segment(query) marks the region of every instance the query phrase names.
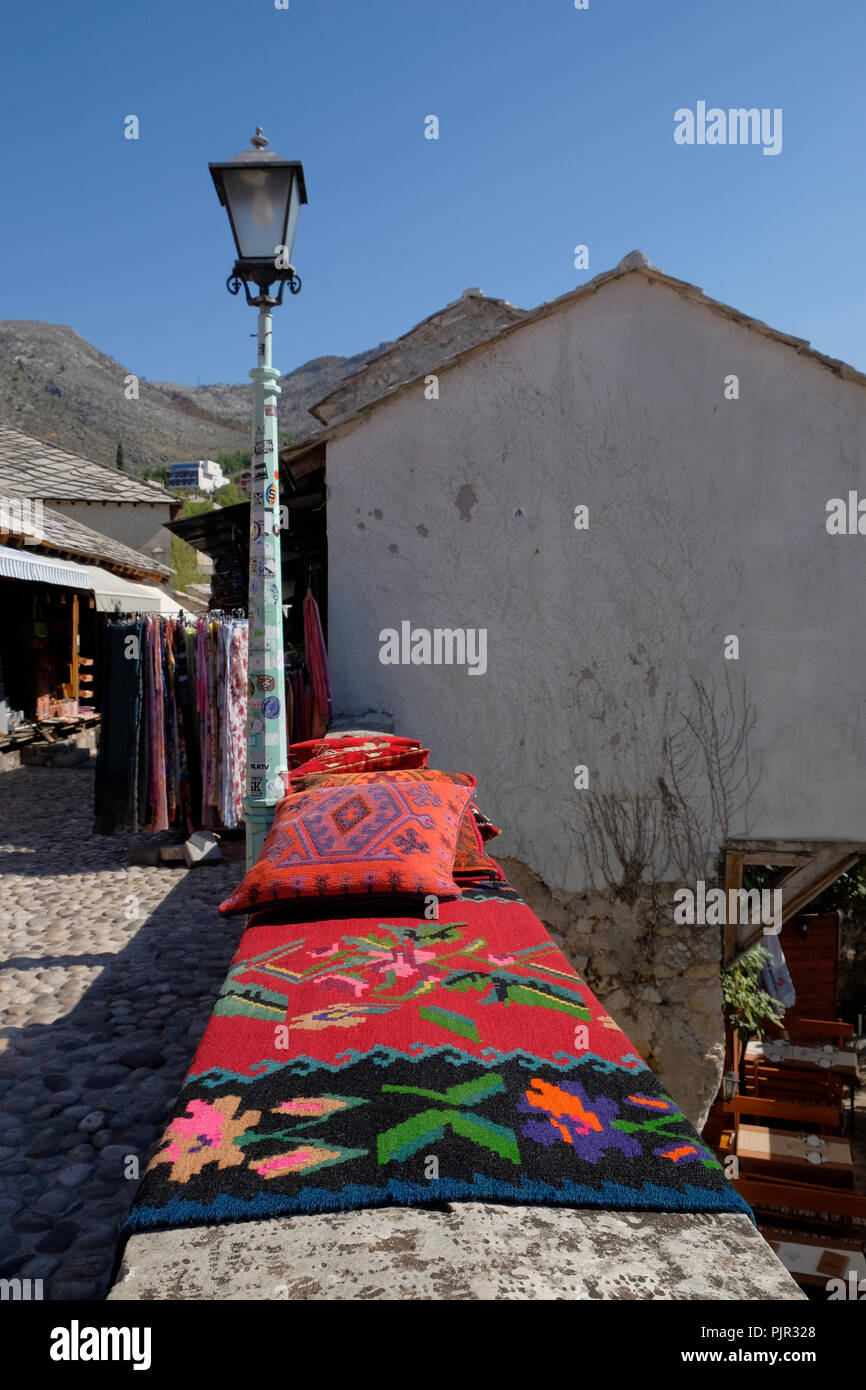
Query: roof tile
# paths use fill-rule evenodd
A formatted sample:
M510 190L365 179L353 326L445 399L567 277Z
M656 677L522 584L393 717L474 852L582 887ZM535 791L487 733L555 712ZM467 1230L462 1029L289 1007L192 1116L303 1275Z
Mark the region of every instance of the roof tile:
M160 486L146 482L117 470L113 470L31 437L11 427L0 424L0 493L29 497L46 501L105 501L159 504L174 503L174 497Z

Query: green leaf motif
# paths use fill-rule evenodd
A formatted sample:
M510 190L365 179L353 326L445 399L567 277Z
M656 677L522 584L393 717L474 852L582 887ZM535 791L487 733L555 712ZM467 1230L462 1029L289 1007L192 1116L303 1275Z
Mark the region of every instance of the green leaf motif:
M431 1109L419 1113L382 1134L378 1139L378 1161L381 1166L392 1160L404 1161L422 1149L443 1138L446 1126L450 1125L455 1133L515 1164L520 1165L520 1156L513 1130L456 1110Z
M382 1093L415 1095L446 1103L449 1109L433 1108L422 1111L381 1134L378 1139L378 1161L381 1166L390 1161L404 1161L422 1149L443 1138L446 1126L450 1125L454 1133L493 1152L517 1165L521 1162L515 1134L511 1129L478 1116L465 1114L453 1106L474 1106L506 1089L502 1075L492 1073L448 1088L443 1092L414 1087L384 1084Z
M463 1037L474 1042L480 1042L480 1037L475 1020L438 1006L419 1006L419 1012L420 1017L433 1024Z

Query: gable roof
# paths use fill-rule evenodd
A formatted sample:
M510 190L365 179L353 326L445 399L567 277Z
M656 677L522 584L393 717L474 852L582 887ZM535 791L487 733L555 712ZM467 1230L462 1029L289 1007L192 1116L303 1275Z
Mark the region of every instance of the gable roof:
M174 571L143 553L89 528L70 517L43 507L41 522L41 535L37 543L25 545L29 554L37 554L45 551L72 559L85 559L117 573L151 577L160 580L168 579ZM23 523L16 524L15 517L1 517L4 538L32 536Z
M508 336L587 299L606 285L630 275L639 275L649 283L665 285L689 301L774 341L792 348L799 354L841 378L860 385L866 385L866 375L839 359L834 359L813 349L808 341L783 333L721 301L714 300L693 284L679 280L652 266L643 252L637 250L628 254L613 270L601 273L585 284L530 311L518 311L520 318L440 362L439 371L450 370L489 348ZM280 451L280 460L285 463L298 459L312 447L321 445L348 424L358 422L374 408L423 380L425 372L411 370L375 396L360 403L352 413L333 420L326 428L298 444Z
M515 307L507 301L488 297L478 288L469 288L456 300L424 319L340 382L339 386L326 397L311 407L311 413L327 426L353 414L363 405L380 398L410 375L415 378L439 367L462 351L498 335L505 328L525 318L529 312Z
M142 481L117 469L113 470L31 437L9 426L0 424L0 494L52 501L95 501L127 503L173 504L178 500L160 486Z

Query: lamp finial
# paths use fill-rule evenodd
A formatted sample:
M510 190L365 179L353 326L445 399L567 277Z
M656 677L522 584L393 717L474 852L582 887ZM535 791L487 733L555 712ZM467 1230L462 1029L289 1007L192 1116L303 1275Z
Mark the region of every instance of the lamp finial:
M255 135L251 138L251 145L257 149L263 149L267 146L269 142L267 138L262 135L262 126L257 126Z

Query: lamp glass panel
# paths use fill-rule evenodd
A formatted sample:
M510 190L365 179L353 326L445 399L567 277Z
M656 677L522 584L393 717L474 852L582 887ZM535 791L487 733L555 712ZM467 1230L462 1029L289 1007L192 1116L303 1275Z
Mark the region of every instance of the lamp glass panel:
M290 199L289 214L285 241L288 257L291 262L293 246L298 222L301 203L300 199L299 184L297 179L293 179Z
M276 248L281 244L288 197L294 170L285 168L261 169L225 169L223 177L225 193L231 213L240 257L244 259L272 260L276 254Z

